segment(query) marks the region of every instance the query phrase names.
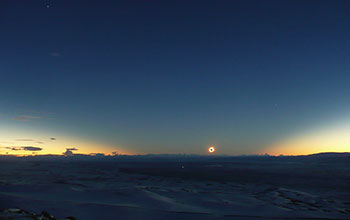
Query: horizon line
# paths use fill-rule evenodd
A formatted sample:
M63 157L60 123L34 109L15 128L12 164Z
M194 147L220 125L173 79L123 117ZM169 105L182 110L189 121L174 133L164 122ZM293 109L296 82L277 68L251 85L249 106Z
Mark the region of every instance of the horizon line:
M8 154L0 154L0 157L33 157L48 156L67 157L67 158L71 157L80 156L101 157L114 157L127 156L131 157L144 156L194 156L213 157L217 156L218 157L247 157L251 156L264 157L289 157L306 156L322 154L350 154L350 152L319 152L315 153L308 154L288 155L281 154L277 155L272 155L267 153L261 154L242 154L238 155L222 154L188 154L184 153L170 154L163 153L159 154L150 153L150 154L110 154L98 153L82 154L84 153L78 154L73 154L69 156L62 154Z

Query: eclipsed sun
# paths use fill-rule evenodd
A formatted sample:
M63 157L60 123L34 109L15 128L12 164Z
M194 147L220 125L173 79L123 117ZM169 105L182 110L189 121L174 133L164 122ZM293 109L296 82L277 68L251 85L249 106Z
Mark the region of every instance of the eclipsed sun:
M208 149L209 153L214 153L215 151L215 150L214 146L210 146Z

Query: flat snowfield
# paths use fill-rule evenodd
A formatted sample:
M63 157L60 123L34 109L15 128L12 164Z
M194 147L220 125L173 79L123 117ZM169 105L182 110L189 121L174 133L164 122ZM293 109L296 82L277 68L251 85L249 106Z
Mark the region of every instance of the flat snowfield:
M45 209L59 219L68 216L75 216L78 220L155 219L240 219L244 220L259 219L350 219L350 155L333 156L322 155L305 157L214 157L134 158L92 159L82 160L71 158L38 158L34 159L12 158L0 158L0 209L16 207L38 213Z

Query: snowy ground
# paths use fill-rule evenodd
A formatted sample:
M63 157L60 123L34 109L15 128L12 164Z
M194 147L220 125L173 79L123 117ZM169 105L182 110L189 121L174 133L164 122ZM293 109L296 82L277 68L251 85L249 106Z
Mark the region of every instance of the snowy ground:
M56 160L8 160L0 159L0 209L16 207L38 213L45 210L60 218L67 216L75 216L78 220L115 219L244 219L248 220L255 219L350 219L350 158L333 159L305 158L243 158L223 158L159 160L124 160L92 161Z

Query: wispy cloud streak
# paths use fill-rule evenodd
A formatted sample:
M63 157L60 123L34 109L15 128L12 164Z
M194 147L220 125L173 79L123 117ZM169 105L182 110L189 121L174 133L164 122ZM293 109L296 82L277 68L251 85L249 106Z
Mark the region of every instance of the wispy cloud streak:
M24 122L36 120L41 118L39 116L25 115L20 115L20 116L13 118L13 120L20 121L24 121Z

